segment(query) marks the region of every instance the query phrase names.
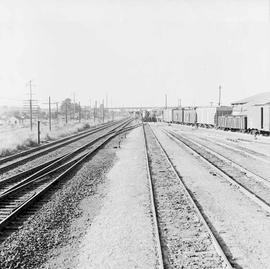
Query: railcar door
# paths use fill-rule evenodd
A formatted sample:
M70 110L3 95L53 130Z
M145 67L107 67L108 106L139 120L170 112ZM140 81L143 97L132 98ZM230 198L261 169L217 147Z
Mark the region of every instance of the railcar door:
M247 117L244 117L244 129L246 130L248 125L247 124Z

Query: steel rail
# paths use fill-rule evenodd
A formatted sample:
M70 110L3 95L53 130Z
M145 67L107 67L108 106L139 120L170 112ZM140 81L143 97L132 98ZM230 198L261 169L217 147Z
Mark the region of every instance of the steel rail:
M24 178L33 174L39 171L53 163L58 160L62 158L69 153L67 153L63 155L52 160L50 160L40 165L36 166L35 167L19 173L9 177L0 180L0 187L7 184L17 180L20 179ZM126 127L124 131L128 131L130 128L130 130L139 126L141 126L141 124L137 124L137 125Z
M62 158L63 158L64 155L61 156L57 158L53 159L41 164L42 165L35 166L35 167L22 172L18 173L14 175L0 180L0 187L14 181L19 179L24 178L31 175L32 174L37 172L51 164L56 161Z
M191 152L196 154L199 158L209 165L210 164L213 169L218 173L222 174L222 177L229 181L232 185L236 186L240 191L255 203L265 210L266 212L270 213L270 204L243 184L235 180L233 176L232 176L223 169L219 167L201 153L198 151L194 149L186 142L182 140L173 134L172 134L166 130L163 129L164 133L172 139L179 143L180 142L188 148ZM200 145L201 148L204 148L204 145ZM194 143L190 141L189 141L189 143Z
M61 159L62 162L62 158L71 153L67 153L63 155L54 159L48 161L40 165L36 166L35 167L19 173L14 175L7 178L1 179L0 182L0 187L7 184L17 180L20 179L24 178L38 172L39 171L43 169Z
M225 161L230 163L230 165L237 168L245 174L252 177L259 182L261 182L270 188L270 184L269 180L261 176L256 173L251 171L248 169L237 163L231 159L218 152L218 151L211 148L209 146L203 145L193 140L193 141L191 142L200 147L202 146L208 150L211 153L215 155L221 159ZM183 137L188 140L189 140L186 136L182 135L181 136ZM177 133L171 132L172 133L176 135L178 135Z
M18 206L14 208L12 212L0 222L0 230L1 230L17 216L24 210L30 206L40 198L57 183L61 180L63 180L74 170L88 158L89 158L99 151L102 147L112 139L121 133L124 132L125 125L120 127L120 130L113 131L104 141L95 148L91 150L87 153L82 156L75 162L70 166L63 172L37 192L33 194L24 201ZM127 128L127 132L128 131L132 128ZM127 126L129 123L131 122L127 122Z
M97 133L98 131L106 129L109 126L102 126L88 132L78 136L71 138L73 139L66 140L63 142L57 143L49 147L41 148L43 149L37 148L33 155L27 156L25 156L22 158L18 160L15 159L15 161L11 163L0 167L0 173L2 173L15 167L27 161L38 157L42 155L62 147L77 141L90 135ZM112 125L112 127L114 123L115 124L114 122ZM48 145L43 145L46 146Z
M114 131L120 127L126 124L126 122L119 124L112 129L107 131L105 134L101 134L98 138L93 139L82 146L62 156L57 158L52 161L49 161L49 164L41 169L37 171L34 169L35 172L31 175L21 181L0 194L0 199L2 198L12 190L34 179L43 177L54 173L66 166L68 164L61 164L65 161L72 158L88 147L94 144L101 139L105 137L110 133ZM2 182L2 185L14 180L14 176L1 181L0 180L0 185ZM19 174L18 173L15 177L21 179L23 176ZM24 174L25 172L21 173Z
M154 195L153 184L152 175L150 167L150 162L148 152L148 147L145 130L144 124L143 124L144 144L144 149L146 162L147 174L148 181L149 185L150 195L151 209L152 207L153 222L154 228L157 244L158 264L158 268L163 269L164 269L164 265L163 254L161 245L160 232L158 225L157 211L156 207L156 203Z
M188 198L195 209L202 222L206 228L212 240L214 246L218 254L220 255L224 262L226 266L226 268L233 269L232 265L230 262L217 238L205 219L204 215L201 211L192 197L191 192L187 187L185 183L182 179L178 171L175 167L171 159L159 140L151 127L150 128L151 130L155 139L161 150L164 154L165 155L167 160L175 175L182 186Z
M263 153L256 152L253 154L245 150L250 150L247 148L243 148L241 145L241 148L237 148L232 146L233 145L229 145L225 142L218 140L220 141L213 141L206 138L204 138L204 139L213 143L219 146L221 146L231 150L236 151L240 153L244 154L260 161L267 162L265 163L270 163L270 160L269 160L265 158L269 158L269 156L261 157L254 155L257 154L261 154ZM199 139L203 140L202 138L198 137Z
M39 146L14 154L0 158L0 165L1 165L9 161L22 157L40 150L54 145L65 141L76 137L84 134L95 130L102 127L110 124L110 122L108 123L99 125L92 127L91 127L87 130L79 132L75 134L70 135L66 137L62 138L56 140Z

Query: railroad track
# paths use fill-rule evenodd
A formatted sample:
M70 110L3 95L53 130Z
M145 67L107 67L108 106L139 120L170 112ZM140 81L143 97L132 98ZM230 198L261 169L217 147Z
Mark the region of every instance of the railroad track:
M234 152L236 152L246 157L250 157L254 159L256 159L263 162L270 163L270 157L262 153L243 147L239 145L232 145L227 143L229 142L225 142L220 139L217 140L219 141L214 141L212 138L211 140L209 139L210 138L197 136L198 139L212 143L218 146L224 147Z
M15 154L5 157L0 159L0 174L5 172L15 167L20 164L28 161L50 152L67 145L77 141L88 136L96 133L100 131L104 130L110 126L114 126L115 122L109 122L111 123L104 124L100 126L95 127L83 132L63 138L35 148Z
M153 209L156 229L159 234L157 248L161 249L157 252L163 254L158 256L158 268L233 268L222 248L197 205L196 204L174 166L170 158L151 129L147 124L144 129L147 165L148 167L148 173L150 180L150 190Z
M262 161L266 163L270 163L270 161L266 159L267 157L266 155L265 158L260 158L256 155L254 155L243 150L237 149L236 148L229 145L228 145L222 141L214 141L209 139L205 137L201 137L197 135L190 135L182 134L180 135L186 139L192 140L191 139L191 137L193 142L199 146L203 146L210 151L226 161L230 162L232 166L236 167L242 171L244 173L254 178L256 181L263 182L269 187L270 187L270 180L263 176L258 174L258 172L253 171L252 172L250 168L245 167L239 163L236 163L229 155L229 157L224 155L224 153L220 153L220 151L209 146L208 145L212 145L222 149L223 150L224 148L230 151L230 152L234 152L244 157L244 158L251 157L256 160ZM177 134L179 134L175 132L171 133ZM200 142L195 142L198 141Z
M28 177L21 180L5 182L6 186L2 191L0 195L0 231L4 229L8 229L11 222L15 220L18 216L23 215L24 210L28 208L38 200L54 186L59 182L64 180L74 171L78 168L78 166L91 157L100 149L113 138L120 134L138 126L139 125L127 127L131 121L130 119L118 124L113 130L109 130L107 133L103 134L99 137L89 141L88 145L84 145L79 149L70 153L50 164L46 167L37 172L36 171ZM13 225L11 229L14 229ZM61 161L61 164L58 162Z
M87 151L89 147L90 147L95 143L101 139L107 136L109 132L113 131L120 127L117 124L114 128L108 131L101 134L96 138L91 139L79 147L74 149L67 153L63 154L59 157L54 158L46 162L22 172L16 174L5 178L0 180L0 195L6 192L12 188L16 187L20 184L23 184L31 180L40 176L44 176L44 174L48 174L56 172L62 169L66 166L73 162L80 156L77 155L82 155L83 151ZM125 129L129 129L134 127L132 126ZM138 125L133 126L137 128Z
M44 174L50 174L58 171L62 169L66 166L78 159L80 155L83 155L83 151L87 151L90 146L91 146L101 139L107 136L110 132L114 131L118 128L124 124L120 123L110 130L104 131L104 134L101 133L97 138L94 138L88 141L79 147L74 149L69 152L64 154L59 157L54 158L40 165L34 167L23 172L18 173L10 177L7 177L1 180L0 181L0 195L8 191L13 188L32 180L32 179L37 177L44 176Z
M230 159L217 152L210 148L204 145L193 140L189 139L185 136L163 129L163 132L176 142L186 146L191 152L196 154L200 158L213 168L213 170L220 174L232 184L235 186L244 194L266 211L270 214L270 198L269 196L270 184L268 180L255 174L247 169L241 166Z

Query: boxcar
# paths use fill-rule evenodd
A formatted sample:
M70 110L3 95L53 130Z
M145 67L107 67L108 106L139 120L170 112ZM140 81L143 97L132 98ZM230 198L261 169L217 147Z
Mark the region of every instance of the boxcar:
M183 108L179 108L181 109L177 109L173 110L173 122L178 123L183 123L184 113L184 112Z
M213 106L209 107L198 107L196 108L197 116L197 121L198 125L205 127L213 127L217 126L218 121L218 117L226 115L231 115L232 111L232 107L228 106Z
M196 124L197 122L197 118L196 109L194 108L185 108L183 112L184 115L183 120L184 123L190 125Z
M270 131L270 104L265 104L267 105L255 105L248 107L247 112L247 116L248 120L247 125L248 130L257 130L263 133L269 133Z
M239 130L243 131L247 130L247 116L243 115L227 115L225 116L219 116L218 119L218 127L222 129L229 130Z
M163 121L165 122L169 122L170 124L173 120L173 109L164 109L163 112Z

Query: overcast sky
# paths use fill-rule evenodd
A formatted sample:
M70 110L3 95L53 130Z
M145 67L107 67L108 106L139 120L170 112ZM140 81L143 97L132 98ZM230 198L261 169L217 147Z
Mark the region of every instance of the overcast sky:
M0 0L0 104L22 104L22 100L28 98L26 84L31 78L35 84L34 93L40 104L45 103L49 94L54 101L60 101L67 97L72 97L73 91L84 106L95 100L101 100L108 94L109 105L117 106L144 105L164 105L164 94L167 93L169 105L177 105L177 99L181 97L183 105L207 105L218 100L218 85L222 84L222 100L223 104L254 94L270 90L270 45L269 0L201 0L133 1L125 0L119 1L109 0L105 1L61 0L6 1Z

